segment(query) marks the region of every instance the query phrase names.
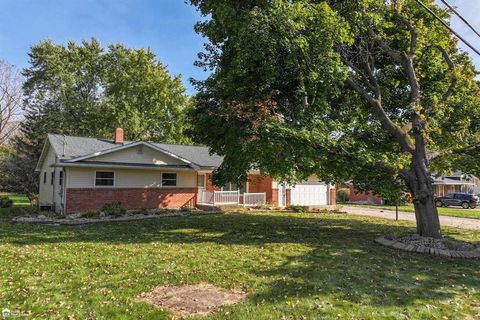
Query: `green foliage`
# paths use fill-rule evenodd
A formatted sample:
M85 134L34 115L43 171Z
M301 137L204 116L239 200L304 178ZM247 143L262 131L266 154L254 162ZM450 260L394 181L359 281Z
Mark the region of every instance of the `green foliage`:
M21 133L15 140L15 152L10 154L2 163L3 186L32 196L38 192L38 175L33 171L48 133L103 137L112 137L115 127L125 127L125 140L147 140L156 142L185 143L190 141L182 134L186 127L184 111L189 102L179 76L172 77L166 68L149 49L131 49L119 44L103 48L96 39L80 43L70 42L66 45L56 44L49 39L31 47L30 58L30 66L23 71L25 82L23 88L25 97L24 106L24 121L19 129Z
M111 203L107 203L102 207L101 212L103 212L107 215L117 217L121 216L126 214L126 209L122 207L122 206L120 202L109 202Z
M83 212L79 215L83 218L95 218L99 217L100 213L101 212L92 210L90 211Z
M336 198L337 202L342 203L344 203L349 202L350 196L350 189L346 188L339 188L336 193Z
M171 77L165 67L150 50L128 48L121 44L111 45L104 49L94 37L91 41L84 41L80 44L70 42L66 45L56 44L49 40L41 42L30 49L31 66L23 71L26 78L24 86L26 98L26 124L22 126L22 131L29 133L28 139L35 140L36 147L40 149L47 133L59 133L86 136L111 136L114 128L125 127L125 140L143 140L169 142L184 142L183 132L184 122L182 110L187 106L187 98L179 76Z
M147 209L135 209L133 210L129 210L128 213L134 215L148 215L148 213Z
M335 1L321 2L310 0L291 1L283 0L265 1L257 0L237 1L191 0L208 19L197 24L196 30L209 40L197 64L213 70L207 80L195 82L199 91L190 114L196 139L224 157L224 162L214 175L215 183L243 181L249 169L256 169L281 181L296 182L314 174L327 182L351 181L359 191L370 191L383 196L391 196L408 190L426 213L417 213L419 234L440 237L438 219L433 202L433 188L430 181L430 173L461 169L468 173L480 173L480 88L475 78L477 74L470 58L458 48L450 33L415 1ZM438 7L433 0L425 0L428 6L447 21L450 15Z
M189 212L193 211L193 208L187 205L185 205L181 207L180 210L185 212Z
M7 196L0 196L0 208L8 208L13 206L13 200L11 199Z
M288 210L292 210L293 212L300 213L305 213L309 211L309 207L308 206L296 205L291 205L286 208Z

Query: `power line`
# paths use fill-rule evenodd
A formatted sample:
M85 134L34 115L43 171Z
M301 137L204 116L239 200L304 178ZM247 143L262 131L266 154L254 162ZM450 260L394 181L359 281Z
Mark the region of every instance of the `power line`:
M480 51L479 51L475 48L467 41L455 31L442 19L434 12L428 7L420 0L416 0L416 2L422 6L425 9L439 21L451 32L466 45L471 49L477 54L480 56Z
M480 37L480 33L463 17L460 13L445 0L441 0L454 14L458 17L474 32Z

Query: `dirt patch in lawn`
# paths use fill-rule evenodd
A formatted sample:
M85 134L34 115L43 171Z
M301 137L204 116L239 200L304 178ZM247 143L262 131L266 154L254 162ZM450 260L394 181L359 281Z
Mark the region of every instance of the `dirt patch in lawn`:
M139 296L141 301L145 301L157 307L168 309L176 316L182 317L199 316L205 316L222 306L235 304L240 302L246 297L246 293L238 290L226 290L210 284L200 283L200 284L176 286L166 286L158 287L150 292L144 293Z

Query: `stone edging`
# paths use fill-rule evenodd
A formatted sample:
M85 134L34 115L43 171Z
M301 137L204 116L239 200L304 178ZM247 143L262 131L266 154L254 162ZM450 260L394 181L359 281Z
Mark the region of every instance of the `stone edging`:
M475 249L467 251L447 250L433 248L422 246L411 245L403 243L398 241L387 239L386 236L382 236L375 239L374 242L387 247L390 248L408 252L415 253L427 254L444 257L453 258L472 259L476 259L480 258L480 248Z
M153 214L145 215L141 214L137 215L130 215L122 216L117 218L113 217L97 218L76 218L72 219L66 218L61 219L53 218L48 218L28 217L22 216L14 217L11 221L12 223L35 224L62 225L81 225L99 223L124 222L135 221L159 218L168 217L181 217L199 215L217 214L220 211L206 211L188 212L182 211L184 212L179 212L159 214Z

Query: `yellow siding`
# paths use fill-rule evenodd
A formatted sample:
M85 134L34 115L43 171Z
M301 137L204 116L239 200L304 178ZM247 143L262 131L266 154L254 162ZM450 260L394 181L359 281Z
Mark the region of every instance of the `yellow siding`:
M68 187L71 188L90 188L95 187L94 185L95 171L115 171L115 187L122 188L138 188L161 187L161 170L116 169L112 170L108 169L74 168L69 168ZM196 187L196 171L183 171L167 170L163 172L177 172L177 186L168 188L192 188Z
M130 148L125 149L88 159L88 161L101 161L112 162L135 163L142 163L162 165L167 164L177 164L184 165L185 162L170 156L146 146L141 146L142 153L139 153L139 146L135 146Z
M55 154L52 148L50 148L41 167L40 175L39 180L40 178L39 185L39 205L51 205L53 202L53 186L51 183L51 173L55 169L49 166L55 163ZM46 183L44 183L44 174L46 171Z

